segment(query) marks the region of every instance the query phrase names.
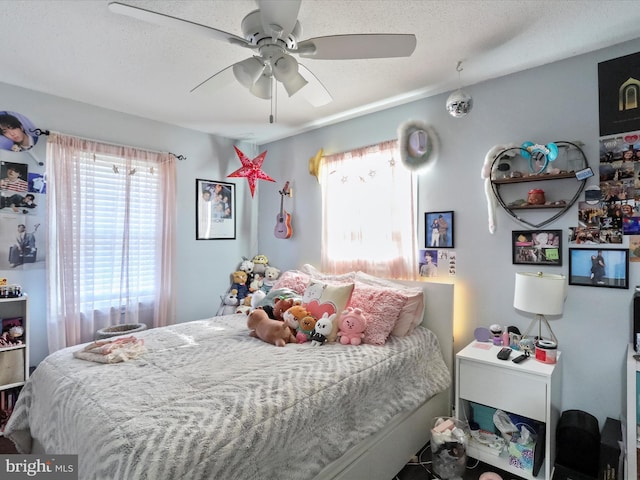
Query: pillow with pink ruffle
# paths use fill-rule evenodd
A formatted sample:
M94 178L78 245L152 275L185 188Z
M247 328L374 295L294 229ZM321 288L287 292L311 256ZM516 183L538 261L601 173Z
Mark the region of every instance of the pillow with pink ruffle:
M307 274L296 270L289 270L282 273L277 280L271 289L278 289L287 288L292 290L301 295L303 295L311 277Z
M401 294L407 298L396 324L392 330L391 335L398 336L405 336L411 334L415 328L422 322L425 306L424 291L418 287L411 287L398 282L373 276L360 271L356 273L356 285L364 284L390 290Z
M384 345L399 319L403 308L407 301L407 296L397 290L381 287L369 285L360 282L356 282L349 306L355 308L360 308L363 312L367 320L367 325L362 343L378 345Z

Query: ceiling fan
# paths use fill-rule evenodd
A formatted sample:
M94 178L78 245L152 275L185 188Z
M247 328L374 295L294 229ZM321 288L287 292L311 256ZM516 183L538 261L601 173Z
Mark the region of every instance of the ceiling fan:
M251 12L242 19L241 28L244 38L210 27L182 19L117 2L108 3L112 12L136 18L151 23L189 30L219 40L256 51L257 54L231 65L211 76L190 91L193 91L207 82L230 71L238 82L258 98L271 99L275 81L281 82L290 98L300 90L312 106L322 106L332 101L331 95L311 72L296 60L293 54L303 58L340 60L403 57L411 56L416 46L416 37L412 34L352 34L317 37L299 41L303 31L297 18L302 0L258 0L258 9Z

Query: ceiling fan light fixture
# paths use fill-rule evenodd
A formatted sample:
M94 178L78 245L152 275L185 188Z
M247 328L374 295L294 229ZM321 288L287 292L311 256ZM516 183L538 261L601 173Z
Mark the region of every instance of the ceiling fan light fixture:
M274 62L272 68L274 77L284 85L285 89L290 97L292 96L308 83L306 79L299 73L297 61L290 55L285 54Z
M233 65L233 73L238 82L247 88L249 88L259 80L265 68L264 63L259 58L254 56L246 59Z
M257 97L264 99L270 99L272 94L272 90L271 86L272 78L270 75L262 74L254 84L249 87L250 92Z
M308 83L307 80L298 73L294 77L282 82L290 98L292 96Z

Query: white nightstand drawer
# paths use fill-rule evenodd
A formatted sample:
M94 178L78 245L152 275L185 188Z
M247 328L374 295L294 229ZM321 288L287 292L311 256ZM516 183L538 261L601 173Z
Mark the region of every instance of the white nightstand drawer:
M491 366L461 359L459 366L459 394L461 398L509 412L516 412L520 415L544 422L546 417L547 400L546 381L534 375L529 375L521 371L512 371L506 368Z

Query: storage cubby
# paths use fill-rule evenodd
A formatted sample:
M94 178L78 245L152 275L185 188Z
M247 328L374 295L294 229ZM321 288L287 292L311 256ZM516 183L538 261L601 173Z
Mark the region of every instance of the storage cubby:
M0 320L2 327L0 343L0 411L0 437L11 412L20 389L25 383L29 376L29 348L28 333L29 329L28 318L28 298L24 294L18 297L8 298L0 298ZM12 327L22 327L22 335L17 335L18 329L12 330Z

